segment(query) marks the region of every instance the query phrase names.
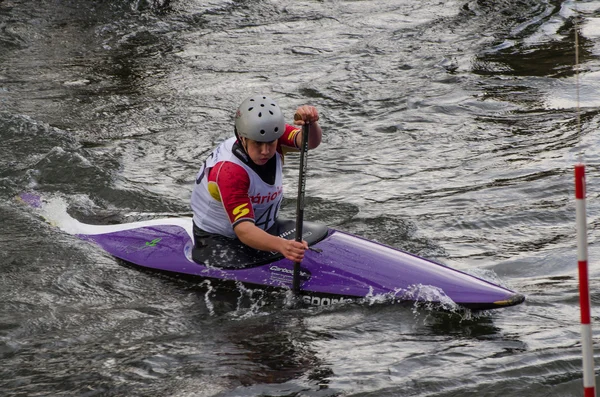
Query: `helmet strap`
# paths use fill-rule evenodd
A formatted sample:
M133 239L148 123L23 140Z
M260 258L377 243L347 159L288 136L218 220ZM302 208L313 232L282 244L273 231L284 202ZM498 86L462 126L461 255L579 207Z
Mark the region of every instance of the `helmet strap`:
M240 145L243 149L246 155L247 154L248 154L246 138L241 137L238 132L237 130L238 129L234 127L234 134L237 140L239 141L241 145Z

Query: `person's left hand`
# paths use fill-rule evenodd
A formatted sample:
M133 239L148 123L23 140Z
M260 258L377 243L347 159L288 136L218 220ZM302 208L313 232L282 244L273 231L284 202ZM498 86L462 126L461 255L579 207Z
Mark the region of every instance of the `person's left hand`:
M316 107L309 105L303 105L298 107L294 116L294 124L299 125L303 125L306 123L313 123L319 121L319 115Z

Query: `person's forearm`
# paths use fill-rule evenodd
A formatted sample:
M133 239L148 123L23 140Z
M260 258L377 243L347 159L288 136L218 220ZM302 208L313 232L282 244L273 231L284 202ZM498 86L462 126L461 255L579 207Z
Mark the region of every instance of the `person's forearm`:
M308 147L309 149L313 149L319 146L321 142L322 136L322 132L321 128L318 123L316 121L310 124L310 130L308 143Z
M280 252L281 248L281 238L270 234L259 228L250 222L244 222L237 225L234 230L239 240L246 245L258 250Z
M318 123L319 117L318 111L314 106L308 105L304 105L299 107L298 108L294 116L294 124L300 126L304 125L306 123L310 123L310 132L308 142L308 148L311 149L318 147L321 142L322 136L322 130ZM302 134L298 134L296 137L296 146L301 148L302 142Z
M322 136L322 131L317 121L310 124L310 128L308 146L309 149L313 149L319 146L321 142ZM296 144L299 149L302 144L303 135L304 129L297 135L296 140Z
M286 258L295 262L300 262L304 257L305 250L309 248L305 240L300 242L293 240L289 240L276 236L271 235L256 226L250 222L243 222L235 226L234 231L241 242L255 249L266 251L277 252L281 253Z

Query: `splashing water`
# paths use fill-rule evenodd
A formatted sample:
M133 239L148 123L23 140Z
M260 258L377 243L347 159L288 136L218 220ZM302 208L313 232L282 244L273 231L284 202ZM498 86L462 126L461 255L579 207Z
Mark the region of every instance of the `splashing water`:
M247 288L243 284L238 282L236 286L240 294L237 300L237 305L236 310L231 314L238 320L242 320L260 315L266 315L267 313L260 310L266 305L266 293L264 290ZM249 302L249 306L245 308L245 302Z
M423 306L451 311L456 311L460 310L460 306L458 305L447 296L442 289L434 286L418 284L409 286L401 295L402 299L411 300L415 301L415 307Z
M211 283L210 280L206 280L199 284L202 286L206 286L207 289L205 294L204 295L204 301L209 312L210 316L214 316L215 312L214 305L210 299L210 295L213 291L213 288Z

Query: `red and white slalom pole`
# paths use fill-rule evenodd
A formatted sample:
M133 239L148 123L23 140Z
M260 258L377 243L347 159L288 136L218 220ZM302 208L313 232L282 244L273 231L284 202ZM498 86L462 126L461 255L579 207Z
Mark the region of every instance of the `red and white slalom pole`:
M591 317L591 303L590 299L588 274L586 208L585 201L586 192L585 181L585 165L581 163L575 165L575 185L576 207L577 243L578 248L577 253L579 276L579 287L581 318L582 348L583 358L583 375L584 397L595 397L595 377L592 338Z

